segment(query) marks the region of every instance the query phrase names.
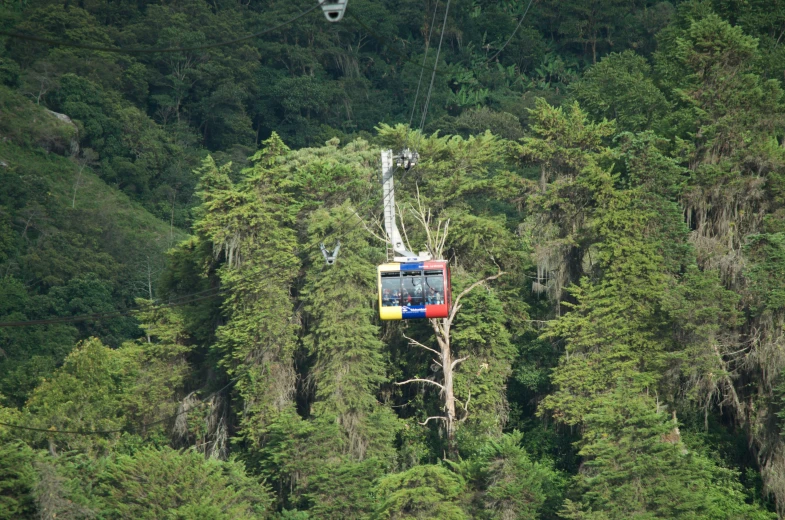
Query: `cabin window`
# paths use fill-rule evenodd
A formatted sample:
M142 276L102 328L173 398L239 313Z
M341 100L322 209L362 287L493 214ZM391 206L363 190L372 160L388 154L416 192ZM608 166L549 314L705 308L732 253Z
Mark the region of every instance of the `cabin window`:
M422 271L404 271L402 274L402 288L403 306L420 306L424 305L424 291L422 275Z
M430 270L425 272L425 282L424 295L426 304L435 305L440 305L445 303L444 274L441 270Z
M382 307L396 307L401 306L401 281L400 272L382 272L381 275L382 299Z

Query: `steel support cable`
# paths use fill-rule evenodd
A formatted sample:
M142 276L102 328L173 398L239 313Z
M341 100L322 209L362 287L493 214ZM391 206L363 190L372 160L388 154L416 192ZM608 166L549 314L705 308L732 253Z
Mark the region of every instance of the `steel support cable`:
M411 128L418 98L425 70L425 66L429 49L429 47L435 23L436 16L438 8L438 0L436 1L430 27L426 42L424 56L417 87L409 122L409 127Z
M400 58L405 62L420 68L424 70L429 68L422 64L413 61L403 53L391 46L391 42L386 38L380 35L361 19L350 10L346 13L357 22L367 33L381 44L388 45L388 50ZM487 64L494 60L512 40L525 19L525 18L534 0L530 0L525 11L513 32L497 53L485 62ZM435 74L440 76L448 73L447 72L437 71Z
M224 391L240 379L234 377L230 382L220 389L208 395L197 404L190 408L155 421L143 424L137 429L128 427L110 430L58 430L32 427L8 423L0 422L0 426L19 430L34 431L53 434L78 435L106 435L118 433L133 433L165 422L178 417L191 411L196 408L205 404L208 400Z
M52 325L79 322L81 321L109 319L132 315L141 309L130 309L125 311L116 311L101 313L92 313L78 316L49 318L32 320L0 322L0 328L11 327L19 327L39 325ZM156 305L159 308L167 308L187 305L218 296L232 289L230 288L213 288L177 297L174 302ZM327 0L322 0L317 6L309 9L292 19L277 26L243 38L212 45L218 46L227 44L245 39L249 39L280 28L308 14ZM381 42L385 41L373 33L373 30L358 18L350 10L349 14L376 39ZM145 50L151 52L173 52L196 49L197 47L187 48L155 49ZM435 66L432 72L431 89L433 84L433 77L437 74L442 74ZM118 49L90 47L94 50L104 50L118 52ZM318 244L313 245L294 254L301 254L311 249L315 248ZM355 229L363 222L361 221L351 229L340 234L342 236ZM67 42L46 41L46 43L72 45ZM349 220L352 216L339 222L337 226L341 226ZM445 16L445 23L449 8L450 0L448 0ZM191 297L210 292L211 294L197 298ZM443 24L439 50L442 44L444 28ZM271 270L280 266L273 265L267 268ZM14 37L0 30L0 35L5 34ZM418 65L423 72L426 67ZM208 48L203 45L197 48ZM386 202L383 197L382 206ZM427 107L423 113L427 113ZM368 203L373 201L369 198ZM405 60L414 63L407 59Z
M6 36L12 38L35 42L53 46L67 47L111 53L126 54L147 54L183 52L203 50L232 45L259 37L285 27L301 19L322 6L328 0L321 0L316 5L289 19L277 25L249 35L217 43L184 47L150 48L116 48L50 39L41 37L0 30L0 36Z
M21 425L0 422L0 426L19 430L43 432L43 433L73 435L105 435L124 432L131 433L140 431L176 418L206 404L209 400L223 392L236 382L240 380L240 375L231 379L228 383L218 390L213 392L204 398L198 403L187 409L149 423L143 423L140 428L127 427L111 430L58 430L32 427ZM292 322L303 305L302 301L294 311L288 322Z
M514 37L521 26L534 0L530 0L516 27L510 36L507 40L497 52L490 58L486 62L486 64L491 62L496 59L511 41Z
M352 18L372 37L379 43L385 45L391 45L388 39L379 35L368 25L351 11L347 11L348 16ZM430 70L430 68L420 64L410 59L407 55L391 46L386 49L403 60L402 61L424 70ZM443 72L438 72L439 75L446 74Z
M102 312L76 316L57 317L32 320L8 321L0 322L0 328L33 326L38 325L53 325L78 322L87 320L96 321L129 316L142 310L138 308L121 311ZM156 305L156 308L170 308L188 305L209 299L231 291L233 287L225 287L204 290L174 298L174 302ZM372 199L367 199L365 203L360 205L353 214L339 221L334 227L339 228L356 215L356 211L377 202ZM340 233L335 232L328 236L335 238L343 238L362 224L361 220L351 228ZM298 256L318 247L318 243L313 244L293 253ZM283 263L269 265L263 270L268 272L284 266ZM383 207L387 197L382 197L382 205ZM205 295L196 298L192 298L199 295ZM325 237L322 242L329 239Z
M440 38L430 84L423 111L420 124L420 132L422 132L424 128L424 124L426 119L430 101L438 64L441 49L447 21L451 0L447 0Z

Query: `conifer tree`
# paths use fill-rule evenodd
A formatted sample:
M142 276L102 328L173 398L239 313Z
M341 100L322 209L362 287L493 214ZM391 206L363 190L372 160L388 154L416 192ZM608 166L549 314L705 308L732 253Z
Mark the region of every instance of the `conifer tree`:
M596 406L598 398L614 387L620 378L636 389L655 388L672 355L673 347L668 344L661 329L660 306L665 279L662 273L662 257L658 254L654 243L646 238L645 227L651 216L639 205L634 191L620 192L609 186L609 177L599 169L585 171L586 175L605 183L598 196L600 205L591 226L599 241L595 244L597 267L602 277L595 282L587 277L569 291L577 301L572 311L558 319L546 333L545 337L559 337L565 339L567 354L554 372L553 382L559 389L543 401L543 410L550 410L558 419L570 424L576 424Z
M378 505L374 518L385 519L415 519L442 518L446 520L460 520L469 518L463 507L461 495L465 488L465 483L460 476L439 465L421 465L412 468L402 473L392 474L381 479L377 487Z
M79 344L52 377L37 387L25 407L26 418L37 427L45 429L76 430L116 430L126 425L122 412L123 386L128 381L123 354L105 346L98 340L93 338ZM57 454L60 447L71 450L80 450L96 454L103 452L117 442L119 435L115 434L93 438L80 435L48 435L32 431L29 439L43 447L48 447L52 455Z
M576 480L580 502L567 501L561 515L565 518L619 520L633 518L669 519L708 518L739 519L743 518L756 519L773 518L771 514L745 503L745 498L734 475L696 453L690 452L680 440L678 425L665 413L658 411L654 399L631 389L621 381L616 389L604 397L594 411L585 416L585 429L583 443L580 453L586 460Z
M36 475L33 464L36 457L34 452L25 443L10 443L0 444L0 519L4 520L23 519L34 519L36 511L32 493L36 483ZM4 417L0 413L0 418Z
M223 307L227 320L217 331L216 349L229 375L238 379L236 387L243 399L243 431L252 443L258 442L259 428L270 422L278 413L292 405L295 375L292 358L294 346L293 304L289 296L292 282L300 263L294 254L296 239L291 226L297 208L287 190L287 179L277 165L289 148L274 134L252 158L253 167L243 171L243 179L235 186L229 177L229 164L218 169L211 158L206 159L200 172L199 194L203 202L199 210L200 218L195 225L197 234L212 245L214 257L204 259L206 268L214 261L220 262L218 273L222 283L229 291Z
M379 339L379 327L374 324L376 283L375 260L379 255L378 249L369 245L353 208L347 203L331 210L317 210L311 215L309 228L310 264L301 295L308 333L302 341L314 361L308 376L314 395L309 418L309 437L293 439L300 447L300 473L297 493L303 493L311 511L322 518L363 518L373 510L373 503L369 499L374 481L383 475L386 468L392 467L394 457L393 440L400 426L391 409L379 402L377 397L386 378L382 343ZM327 266L317 245L324 237L336 234L341 237L341 249L334 264Z
M390 434L396 430L395 422L389 411L381 406L377 399L380 386L385 380L385 371L382 342L378 339L380 329L373 322L375 311L372 303L376 294L376 280L375 263L368 260L379 258L378 249L369 245L352 208L345 204L330 212L318 211L313 214L308 231L312 246L330 231L342 234L340 253L334 265L326 265L319 249L311 246L311 266L302 295L309 318L308 334L304 339L305 346L315 358L310 377L315 390L315 398L311 412L315 417L334 417L344 432L346 444L342 451L354 459L362 460L371 447L370 453L383 453L389 451Z

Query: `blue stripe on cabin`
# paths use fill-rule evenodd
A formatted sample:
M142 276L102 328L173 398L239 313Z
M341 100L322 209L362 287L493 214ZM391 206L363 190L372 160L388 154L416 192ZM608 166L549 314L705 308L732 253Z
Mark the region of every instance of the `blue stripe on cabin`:
M425 306L412 306L406 307L406 306L401 308L402 310L402 318L407 319L426 318L426 311Z
M416 271L423 270L424 266L423 262L414 262L412 263L401 263L400 266L400 270L403 271Z

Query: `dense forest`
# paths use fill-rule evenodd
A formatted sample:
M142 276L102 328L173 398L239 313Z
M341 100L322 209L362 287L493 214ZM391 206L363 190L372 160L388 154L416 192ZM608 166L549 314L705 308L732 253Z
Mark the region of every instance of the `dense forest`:
M5 0L0 12L0 519L478 518L483 519L785 519L785 0L350 0L343 20L329 24L313 0ZM454 305L449 319L380 321L376 267L391 258L383 227L380 152L387 149L418 151L419 164L396 177L397 212L409 247L451 262ZM335 264L327 265L319 246L342 244Z

